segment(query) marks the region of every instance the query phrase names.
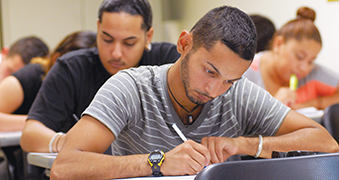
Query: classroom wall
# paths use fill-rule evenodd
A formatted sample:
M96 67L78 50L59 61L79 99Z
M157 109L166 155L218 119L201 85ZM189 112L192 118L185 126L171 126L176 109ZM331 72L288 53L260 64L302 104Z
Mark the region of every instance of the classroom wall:
M264 0L205 0L149 0L153 11L153 20L154 32L153 42L167 41L175 43L182 29L189 30L199 18L203 16L207 11L213 8L224 4L237 7L248 13L258 13L266 16L272 19L278 29L289 20L294 18L298 8L302 6L308 6L316 10L317 16L315 23L319 29L323 39L323 48L318 57L317 62L329 68L338 73L339 61L336 51L339 47L339 11L339 1L330 2L327 0ZM61 39L72 32L79 30L89 30L96 31L97 11L102 0L59 0L55 1L49 0L31 0L27 1L19 0L1 0L1 8L2 12L1 16L3 25L3 44L7 46L23 36L32 35L36 35L42 38L49 46L51 51ZM164 13L169 9L172 14Z
M52 51L61 40L70 33L81 30L90 30L96 32L97 26L96 22L97 20L98 10L102 0L37 0L1 0L1 8L2 12L1 17L3 25L3 37L2 41L4 46L9 46L17 40L25 36L34 35L43 39L48 45L51 51ZM161 14L161 1L157 0L149 0L153 10L154 16L153 25L155 29L161 29L162 23L162 16L157 14ZM155 31L154 38L162 42L163 31Z
M37 36L43 39L48 45L51 50L67 35L75 31L82 30L89 30L96 31L96 25L97 10L101 1L102 0L59 0L55 1L49 0L31 0L27 1L17 0L2 0L2 6L3 38L3 45L8 46L20 38L31 35Z

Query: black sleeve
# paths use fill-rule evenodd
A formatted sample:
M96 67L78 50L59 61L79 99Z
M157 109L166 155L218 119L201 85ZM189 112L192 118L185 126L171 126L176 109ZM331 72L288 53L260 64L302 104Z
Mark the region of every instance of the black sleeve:
M21 105L13 114L27 114L41 86L43 76L45 73L42 68L40 64L29 64L24 67L18 71L12 74L15 78L17 78L21 85L23 89L24 95L24 99L22 104Z
M34 119L39 121L48 127L57 132L61 131L66 132L74 123L71 118L73 117L71 113L73 112L75 88L69 67L65 63L58 60L49 72L43 82L35 100L28 114L28 119Z
M144 51L144 53L140 61L139 65L160 65L164 64L173 63L180 57L180 55L177 51L177 49L176 45L169 43L152 43L152 50L150 51Z

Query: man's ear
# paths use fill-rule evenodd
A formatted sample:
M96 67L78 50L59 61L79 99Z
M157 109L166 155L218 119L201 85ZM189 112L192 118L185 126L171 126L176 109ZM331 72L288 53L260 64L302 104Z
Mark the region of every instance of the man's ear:
M281 45L285 43L285 39L281 36L278 36L273 39L272 48L273 52L278 52L278 51L281 46Z
M100 21L101 20L97 19L97 34L99 31L98 32L99 29Z
M153 27L149 27L151 28L146 32L146 44L150 44L152 41L153 36L154 32L154 31Z
M184 54L183 53L188 51L192 48L193 44L193 39L192 34L185 30L183 31L182 31L177 42L177 50L180 54Z
M151 28L146 32L146 34L145 49L147 50L151 50L150 47L151 49L151 44L154 32L154 31L153 27L149 27Z

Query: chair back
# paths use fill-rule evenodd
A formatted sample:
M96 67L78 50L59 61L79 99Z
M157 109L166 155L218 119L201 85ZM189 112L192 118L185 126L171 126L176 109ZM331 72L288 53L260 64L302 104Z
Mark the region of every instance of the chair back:
M338 143L339 143L339 104L334 104L330 106L329 106L325 109L324 114L322 120L322 124L329 132Z
M264 159L252 160L234 161L215 164L209 166L202 170L195 178L195 180L247 180L245 179L254 180L306 180L320 180L324 179L329 180L339 180L339 153L330 153L324 154L303 156L282 158Z

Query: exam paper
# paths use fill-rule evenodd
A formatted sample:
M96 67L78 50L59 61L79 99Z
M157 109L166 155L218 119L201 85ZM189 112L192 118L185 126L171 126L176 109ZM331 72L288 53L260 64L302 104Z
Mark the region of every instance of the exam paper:
M306 116L310 118L319 118L323 116L324 112L323 110L319 110L314 107L307 107L309 108L304 108L296 110L297 112Z

